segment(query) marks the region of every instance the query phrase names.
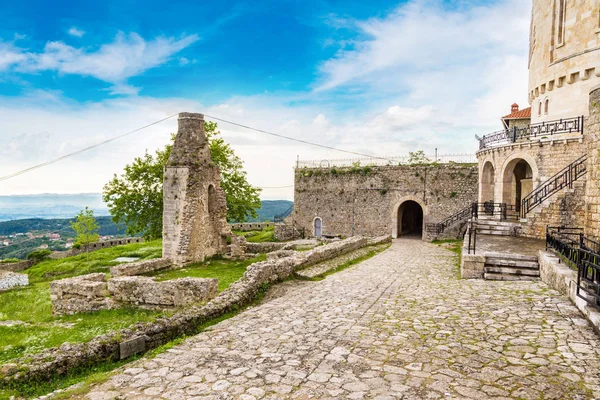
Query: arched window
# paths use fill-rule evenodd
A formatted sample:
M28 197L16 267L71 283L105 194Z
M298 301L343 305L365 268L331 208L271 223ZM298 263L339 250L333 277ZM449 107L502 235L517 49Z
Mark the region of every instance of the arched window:
M544 113L547 115L549 111L549 100L547 97L545 100L544 109Z
M541 116L542 114L542 101L539 102L538 111L538 116Z

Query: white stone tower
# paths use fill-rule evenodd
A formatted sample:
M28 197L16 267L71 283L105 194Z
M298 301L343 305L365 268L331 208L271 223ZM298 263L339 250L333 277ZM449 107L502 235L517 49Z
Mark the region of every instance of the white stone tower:
M600 0L533 0L530 40L529 73L529 101L532 107L531 123L535 123L579 116L589 116L589 94L591 89L600 84Z

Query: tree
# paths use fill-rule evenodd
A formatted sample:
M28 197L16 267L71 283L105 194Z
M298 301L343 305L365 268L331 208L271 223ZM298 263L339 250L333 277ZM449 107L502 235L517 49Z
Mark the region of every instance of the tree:
M50 254L52 254L52 251L47 249L36 249L27 255L27 260L31 260L34 265L39 263L47 259L49 259Z
M99 240L99 226L94 217L93 211L86 206L85 210L80 211L76 217L75 221L70 224L75 233L75 245L82 246L86 246Z
M163 150L157 150L155 156L147 153L142 157L135 158L133 162L125 167L124 172L120 177L116 175L104 186L103 195L103 200L107 203L114 222L123 223L127 226L127 233L131 235L141 234L147 239L161 238L162 232L163 196L163 179L164 169L172 149L172 144L168 144ZM225 191L227 206L227 219L231 222L245 222L248 218L257 216L256 209L260 208L261 204L259 195L261 190L249 184L247 180L247 175L243 168L243 162L235 153L233 149L221 137L216 123L205 121L205 132L208 140L212 160L219 167L221 179L220 186Z
M410 165L428 164L432 161L425 155L424 151L420 150L419 151L413 152L409 152L409 157L407 163Z

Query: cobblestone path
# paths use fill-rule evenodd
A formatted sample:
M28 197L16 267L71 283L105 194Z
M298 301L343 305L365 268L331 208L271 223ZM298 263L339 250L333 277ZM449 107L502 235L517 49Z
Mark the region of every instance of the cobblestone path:
M600 390L600 339L567 299L540 282L500 282L459 280L455 256L448 250L416 240L395 240L390 249L358 265L333 275L324 280L293 287L281 296L219 324L153 359L134 362L86 396L90 399L306 399L310 398L327 399L427 399L450 398L486 399L592 399Z

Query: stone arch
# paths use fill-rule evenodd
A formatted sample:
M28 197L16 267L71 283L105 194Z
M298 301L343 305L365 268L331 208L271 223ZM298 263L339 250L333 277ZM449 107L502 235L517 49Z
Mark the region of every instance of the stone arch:
M323 227L322 218L316 216L313 220L313 225L312 223L313 229L313 236L319 238L322 236L323 232Z
M493 162L488 159L483 162L481 170L479 174L479 202L494 201L495 199L496 170Z
M399 227L402 222L403 212L402 205L410 201L415 203L419 206L422 211L422 226L424 226L427 217L429 213L427 207L424 203L423 200L415 196L405 196L398 200L392 208L392 213L391 217L392 221L392 237L397 238L402 235L401 229L399 232Z
M497 176L497 181L501 184L500 198L500 202L516 206L518 211L520 209L521 201L524 197L537 187L539 180L539 171L536 163L532 156L523 152L519 152L510 155L505 161L501 170Z

